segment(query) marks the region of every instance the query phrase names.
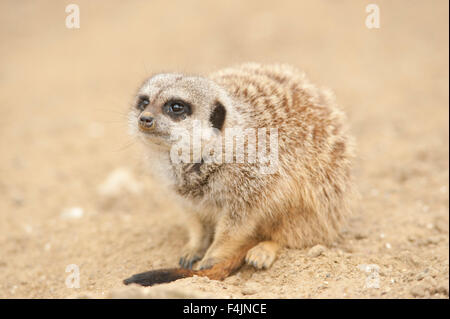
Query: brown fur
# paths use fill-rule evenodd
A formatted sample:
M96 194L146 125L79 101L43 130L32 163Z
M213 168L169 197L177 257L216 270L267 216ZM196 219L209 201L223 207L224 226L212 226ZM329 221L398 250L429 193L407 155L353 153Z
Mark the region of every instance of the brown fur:
M219 71L207 77L200 77L175 74L157 75L145 82L138 94L148 95L150 103L145 110L154 114L157 124L153 136L136 130L136 122L140 112L130 111L131 129L147 144L148 158L154 167L159 165L162 181L168 182L178 194L189 215L190 240L184 250L180 264L189 268L199 259L199 268L210 268L210 271L169 271L173 279L194 275L204 275L214 279L222 279L237 268L244 260L258 268L270 267L280 247L300 248L317 244L328 244L337 238L339 229L350 210L349 206L353 193L351 178L351 163L353 155L352 141L347 132L345 117L335 104L332 94L326 90L320 90L310 83L301 71L286 65L263 65L251 63ZM212 163L174 164L167 155L171 145L165 137L177 126L189 126L192 118L208 125L211 113L218 101L224 106L226 113L222 130L232 127L253 128L278 128L279 170L272 174L260 174L258 163ZM188 100L193 106L192 116L179 122L170 121L160 113L161 105L169 98L174 95Z

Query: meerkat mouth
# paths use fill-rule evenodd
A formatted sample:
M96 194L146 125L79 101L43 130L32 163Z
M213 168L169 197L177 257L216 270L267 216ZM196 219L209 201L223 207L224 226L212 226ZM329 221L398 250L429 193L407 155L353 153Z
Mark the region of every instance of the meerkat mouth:
M140 124L138 126L140 131L144 133L149 134L155 135L154 128L154 126L148 127L144 126Z
M153 130L140 129L139 131L141 139L146 143L151 144L153 144L161 146L170 146L169 140L169 136L168 136L157 131Z

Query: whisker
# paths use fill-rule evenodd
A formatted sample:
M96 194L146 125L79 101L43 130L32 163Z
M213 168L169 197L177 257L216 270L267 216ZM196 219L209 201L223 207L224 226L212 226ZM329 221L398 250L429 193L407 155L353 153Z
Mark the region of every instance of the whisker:
M121 152L128 149L132 146L135 145L136 141L137 140L132 139L125 143L125 145L124 145L119 148L113 151L116 152Z

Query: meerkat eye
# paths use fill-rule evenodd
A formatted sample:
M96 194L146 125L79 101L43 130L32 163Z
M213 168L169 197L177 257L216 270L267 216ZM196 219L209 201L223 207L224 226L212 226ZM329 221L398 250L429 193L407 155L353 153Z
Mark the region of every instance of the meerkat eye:
M166 103L165 104L163 108L164 112L170 116L175 119L184 118L187 116L185 115L191 115L191 108L189 104L185 102L178 100L173 100Z
M142 111L144 110L149 103L149 99L148 96L139 96L138 101L136 107L138 109Z
M171 105L170 106L170 111L176 114L180 114L184 112L185 108L185 106L183 104L179 103L175 103Z

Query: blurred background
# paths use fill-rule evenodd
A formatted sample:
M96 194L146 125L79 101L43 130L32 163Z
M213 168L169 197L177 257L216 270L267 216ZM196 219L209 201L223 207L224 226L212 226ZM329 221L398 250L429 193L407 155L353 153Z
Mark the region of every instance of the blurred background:
M354 173L363 198L339 241L319 259L308 259L305 251L284 250L272 269L262 273L245 268L237 275L222 283L189 278L175 285L189 284L191 290L201 290L217 297L243 297L245 285L263 286L251 297L359 297L448 297L448 126L449 100L448 1L359 1L355 0L287 1L117 1L24 1L2 0L0 4L0 297L74 297L85 294L110 297L113 289L121 289L121 280L134 273L158 267L176 266L179 252L187 237L175 207L145 173L138 144L127 133L126 115L138 86L151 73L163 71L180 71L203 74L243 62L289 63L303 69L315 84L334 89L339 104L346 112L358 144L358 158ZM382 272L380 289L365 289L365 276L358 264L378 264ZM66 5L76 3L80 11L80 29L66 28ZM380 11L380 28L368 29L365 24L368 3L378 4ZM80 289L69 289L65 283L69 263L80 267Z

